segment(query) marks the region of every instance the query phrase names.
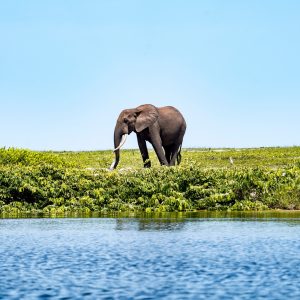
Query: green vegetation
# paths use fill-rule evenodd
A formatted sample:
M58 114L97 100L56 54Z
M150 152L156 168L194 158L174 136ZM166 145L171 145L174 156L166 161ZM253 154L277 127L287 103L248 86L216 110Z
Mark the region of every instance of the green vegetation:
M111 151L79 152L39 152L17 149L0 149L0 214L18 214L24 212L51 214L66 214L74 212L86 214L93 212L112 212L129 211L150 213L155 212L210 210L240 211L249 210L284 209L295 210L300 208L300 147L288 148L230 149L182 149L182 165L170 168L158 166L157 159L154 153L150 153L153 169L142 169L142 161L138 150L125 150L121 152L121 161L118 169L109 173L108 169L114 157Z

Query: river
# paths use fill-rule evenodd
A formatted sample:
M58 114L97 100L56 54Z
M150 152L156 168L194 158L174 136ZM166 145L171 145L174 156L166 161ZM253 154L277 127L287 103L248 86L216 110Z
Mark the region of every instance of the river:
M93 218L31 219L0 219L0 299L266 299L300 299L300 218L175 218L171 217L151 218L128 218Z

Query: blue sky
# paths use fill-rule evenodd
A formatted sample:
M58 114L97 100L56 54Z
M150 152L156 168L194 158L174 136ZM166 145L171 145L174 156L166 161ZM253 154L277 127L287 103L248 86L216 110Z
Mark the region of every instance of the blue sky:
M247 147L300 145L299 131L300 127L300 2L295 0L278 1L274 0L228 1L218 0L141 0L55 1L12 0L0 2L0 99L1 103L0 120L0 147L19 147L40 150L92 150L113 148L113 131L116 119L122 109L149 103L159 106L172 105L180 109L186 118L188 127L183 147ZM138 148L134 132L126 143L126 148Z

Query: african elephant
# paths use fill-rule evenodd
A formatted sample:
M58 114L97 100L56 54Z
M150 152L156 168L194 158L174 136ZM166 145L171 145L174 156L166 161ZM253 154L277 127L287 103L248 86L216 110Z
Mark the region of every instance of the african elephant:
M112 170L117 167L120 159L120 149L126 141L126 136L132 132L136 133L139 147L144 164L144 167L150 167L151 165L147 148L146 141L149 141L152 145L155 151L161 165L174 166L176 161L179 164L181 160L181 147L186 128L186 123L181 113L175 108L171 106L162 107L158 108L150 104L144 104L136 108L123 110L120 114L117 120L114 132L114 147L115 159L110 168Z

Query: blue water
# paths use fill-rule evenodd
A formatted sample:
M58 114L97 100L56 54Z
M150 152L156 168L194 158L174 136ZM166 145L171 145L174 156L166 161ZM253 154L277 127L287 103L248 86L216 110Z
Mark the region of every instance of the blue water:
M7 299L230 299L300 299L300 220L185 219L140 219L128 218L120 219L93 219L0 219L0 299Z

